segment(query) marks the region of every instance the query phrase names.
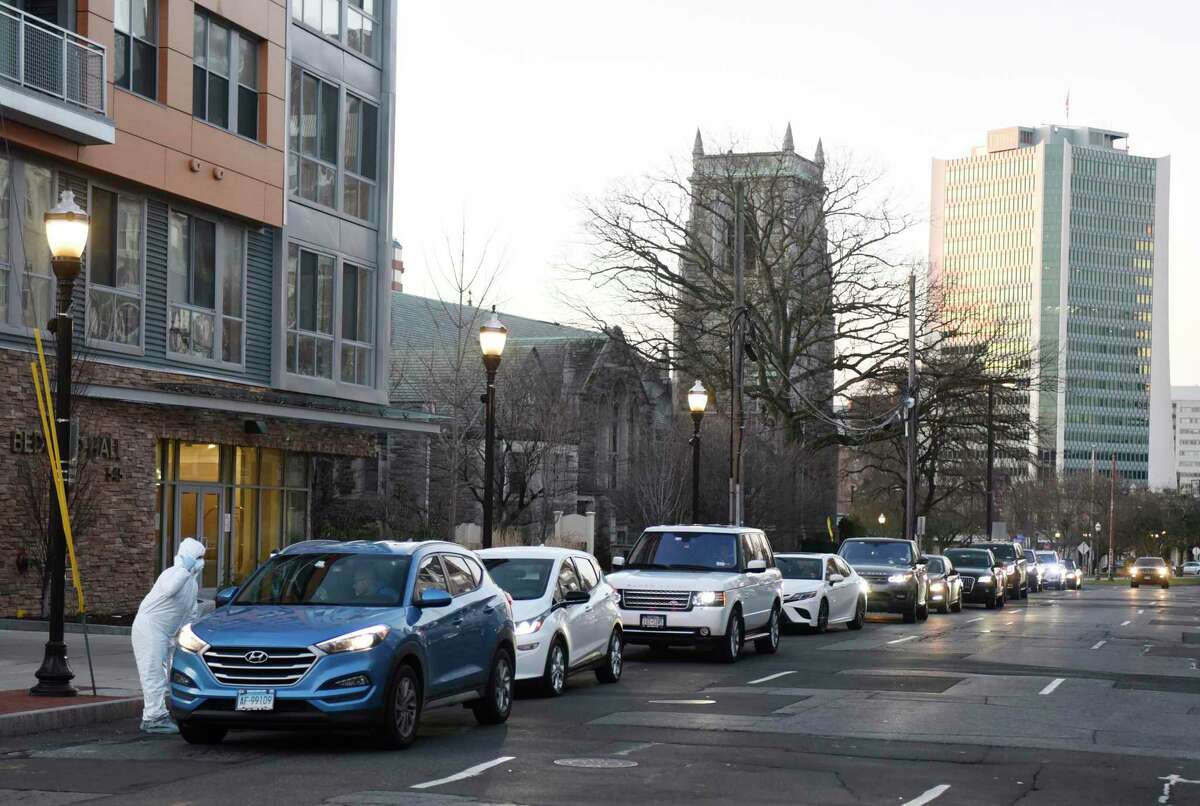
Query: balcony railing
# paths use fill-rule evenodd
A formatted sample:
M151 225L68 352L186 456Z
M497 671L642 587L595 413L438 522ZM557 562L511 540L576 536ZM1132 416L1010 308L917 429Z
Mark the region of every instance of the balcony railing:
M106 51L102 45L4 3L0 3L0 76L26 89L47 95L102 116L106 115Z

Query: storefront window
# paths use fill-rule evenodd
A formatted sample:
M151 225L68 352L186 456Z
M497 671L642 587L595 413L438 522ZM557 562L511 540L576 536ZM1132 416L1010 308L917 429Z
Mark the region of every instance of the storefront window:
M261 507L259 527L259 561L263 562L268 558L271 552L277 550L280 546L280 539L282 528L282 491L275 489L262 489L261 494Z
M263 486L277 487L282 485L282 454L281 450L262 448L261 453L261 474L259 483Z
M214 483L220 481L220 456L221 452L218 445L212 443L204 444L181 443L179 447L179 479L183 481L210 482Z

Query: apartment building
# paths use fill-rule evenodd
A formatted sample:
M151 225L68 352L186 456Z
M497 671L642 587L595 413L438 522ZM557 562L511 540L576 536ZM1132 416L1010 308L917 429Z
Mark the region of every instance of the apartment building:
M0 567L0 615L37 608L45 515L45 465L29 369L33 327L46 328L55 289L41 217L67 189L91 217L91 236L72 306L75 326L77 445L73 510L80 562L91 606L100 612L130 612L184 537L200 537L208 546L204 588L241 579L275 548L308 535L330 490L328 466L334 459L371 456L382 432L437 429L426 417L390 408L387 387L392 242L390 193L395 39L390 5L376 0L29 0L0 6L0 369L6 393L0 413L9 448L0 453L0 553L18 560Z

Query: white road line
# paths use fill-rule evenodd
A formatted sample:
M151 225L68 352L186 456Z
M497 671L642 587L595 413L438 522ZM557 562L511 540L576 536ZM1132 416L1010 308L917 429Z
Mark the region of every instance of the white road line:
M794 669L793 671L785 671L773 674L754 680L748 682L747 685L755 685L777 679L795 673Z
M1143 609L1139 609L1137 612L1138 615L1144 614L1145 612L1145 610Z
M1011 626L1016 622L1012 621L1007 621L1009 622L1005 622L1005 626Z
M1105 640L1100 640L1090 648L1093 650L1096 650L1100 648L1108 642Z
M617 756L627 756L633 753L659 745L655 742L646 742L637 744L624 750L619 751L611 754Z
M930 789L913 799L905 802L902 806L924 806L939 797L951 788L949 784L941 784Z
M477 776L491 768L515 759L511 756L503 756L492 760L475 765L455 774L442 778L413 785L411 789L427 789Z
M889 645L902 643L907 641L914 640L921 636L915 635L911 635L902 638L891 640L887 642Z
M967 620L963 623L967 624L975 622L982 621L984 617L978 617Z
M1123 627L1130 625L1132 622L1129 620L1125 620L1127 621L1122 622L1120 626Z
M689 705L706 705L715 704L717 700L709 699L664 699L660 700L653 700L647 701L651 704L666 704Z
M1041 695L1048 695L1054 692L1065 680L1064 678L1056 678L1038 693Z

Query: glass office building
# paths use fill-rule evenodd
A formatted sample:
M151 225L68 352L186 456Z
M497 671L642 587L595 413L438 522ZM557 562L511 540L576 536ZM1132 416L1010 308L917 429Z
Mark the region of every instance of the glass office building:
M1028 396L1031 417L1036 423L1036 449L1044 464L1064 473L1089 469L1094 456L1106 468L1114 453L1121 477L1157 488L1174 487L1167 329L1167 307L1169 157L1151 158L1129 154L1126 133L1085 127L1042 126L999 129L988 133L987 143L963 159L934 160L930 250L931 278L943 292L947 311L968 325L967 333L986 334L991 359L1000 367L1032 357L1043 380Z

